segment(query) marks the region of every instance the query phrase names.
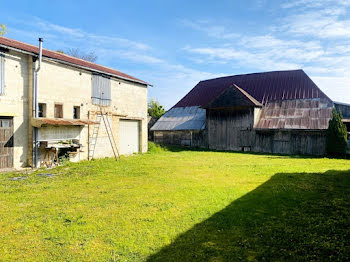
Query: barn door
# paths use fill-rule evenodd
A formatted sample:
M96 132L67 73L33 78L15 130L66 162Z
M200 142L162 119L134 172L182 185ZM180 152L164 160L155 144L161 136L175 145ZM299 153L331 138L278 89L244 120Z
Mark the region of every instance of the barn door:
M0 169L11 168L13 167L13 119L11 118L0 117Z

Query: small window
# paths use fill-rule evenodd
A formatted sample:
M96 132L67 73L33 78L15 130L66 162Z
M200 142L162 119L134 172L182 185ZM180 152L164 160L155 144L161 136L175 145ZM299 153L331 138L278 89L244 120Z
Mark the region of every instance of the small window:
M76 119L80 119L80 106L74 106L73 109L73 118Z
M4 95L5 93L4 75L4 56L1 52L0 55L0 95Z
M63 118L63 105L61 104L55 104L54 113L54 117L57 118Z
M40 117L44 117L42 118L46 117L46 104L44 103L39 103L38 108L38 116Z

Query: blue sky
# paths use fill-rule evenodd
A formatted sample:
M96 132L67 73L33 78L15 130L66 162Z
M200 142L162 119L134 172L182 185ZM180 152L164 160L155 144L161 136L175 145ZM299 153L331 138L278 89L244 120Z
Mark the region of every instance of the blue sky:
M8 28L8 37L36 45L39 36L44 38L44 47L53 50L65 50L71 47L78 48L84 51L95 51L98 57L97 63L117 69L153 84L149 89L149 97L159 100L167 109L171 107L201 80L227 75L277 70L304 69L321 89L336 101L350 103L350 0L296 0L292 1L256 0L232 1L226 0L214 1L210 0L192 1L173 0L125 1L68 1L64 0L56 1L26 1L16 0L16 5L11 1L2 2L0 23L6 24Z

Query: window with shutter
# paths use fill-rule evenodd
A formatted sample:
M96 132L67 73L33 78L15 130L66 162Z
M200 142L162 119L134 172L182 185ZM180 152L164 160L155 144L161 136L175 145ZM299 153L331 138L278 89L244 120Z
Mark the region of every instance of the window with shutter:
M93 74L92 79L92 103L96 105L105 106L109 106L111 103L111 93L110 78L105 76Z
M1 52L0 55L0 95L4 95L5 91L4 76L4 56Z

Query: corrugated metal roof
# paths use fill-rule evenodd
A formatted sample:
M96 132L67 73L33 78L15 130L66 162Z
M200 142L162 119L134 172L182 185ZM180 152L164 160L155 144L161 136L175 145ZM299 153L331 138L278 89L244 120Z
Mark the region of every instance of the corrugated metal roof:
M262 109L260 119L255 129L292 129L315 130L323 130L328 128L328 123L332 116L332 112L333 104L327 99L303 99L299 100L289 100L270 102Z
M189 107L173 108L168 111L155 123L151 129L151 131L161 131L182 130L200 130L204 129L205 125L206 115L206 110L201 108L197 106L192 106L194 107Z
M43 49L43 57L53 58L61 61L95 70L118 77L142 84L149 85L149 84L141 80L127 74L121 72L117 70L103 66L84 60L64 54L46 49ZM25 43L15 40L3 37L0 37L0 45L6 46L10 47L29 52L34 54L38 54L38 47L36 46Z
M227 88L232 85L235 84L241 88L259 102L264 105L271 101L280 100L301 99L322 98L330 100L316 85L307 75L303 70L293 70L289 71L280 71L259 73L240 75L236 75L201 81L184 97L173 107L205 106Z

